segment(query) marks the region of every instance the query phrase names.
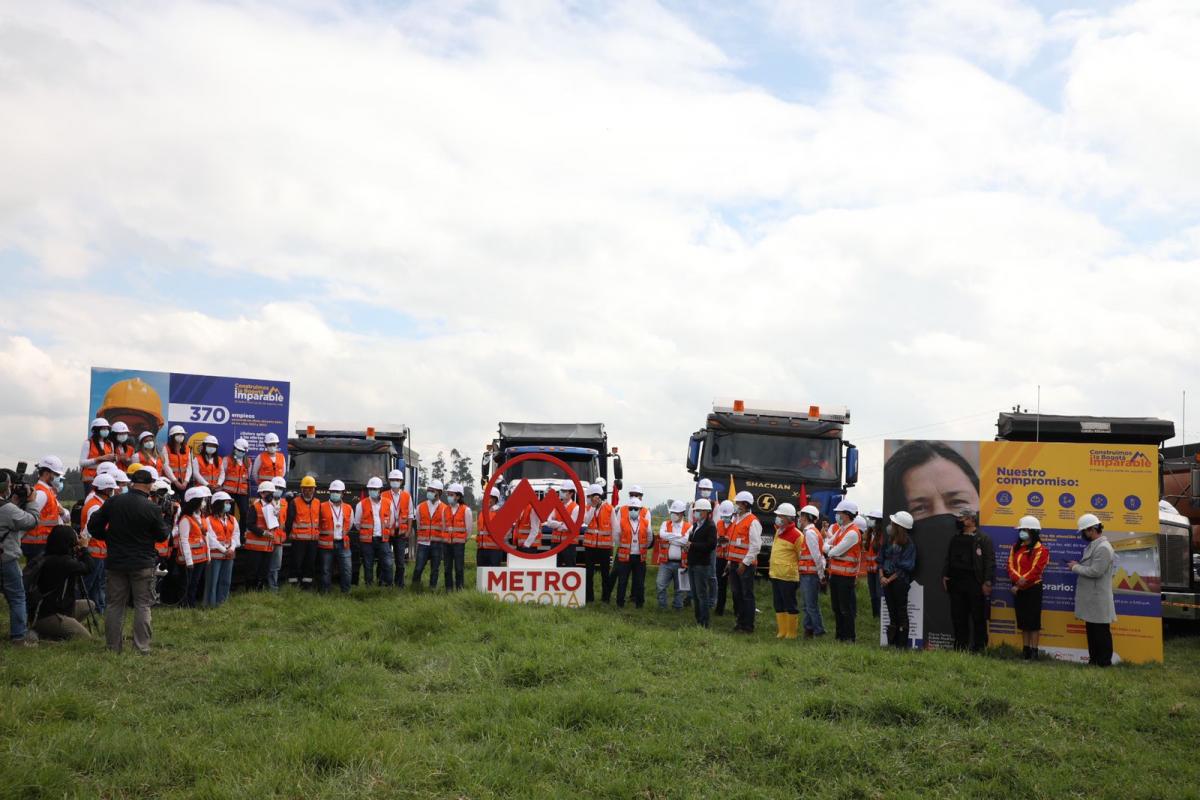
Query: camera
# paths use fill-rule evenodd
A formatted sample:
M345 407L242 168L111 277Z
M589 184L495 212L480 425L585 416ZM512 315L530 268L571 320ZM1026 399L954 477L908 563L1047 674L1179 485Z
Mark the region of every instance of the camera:
M27 501L32 489L26 481L27 462L19 462L14 470L4 469L0 470L0 483L8 482L11 494L10 501L22 507Z

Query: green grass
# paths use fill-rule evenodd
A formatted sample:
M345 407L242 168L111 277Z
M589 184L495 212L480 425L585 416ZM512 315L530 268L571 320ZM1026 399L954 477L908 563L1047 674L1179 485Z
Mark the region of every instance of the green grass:
M239 595L217 611L156 610L153 654L109 656L96 640L0 651L0 798L82 797L612 798L906 797L1195 797L1200 783L1196 746L1200 741L1200 639L1170 639L1164 666L1094 668L945 653L895 653L866 643L870 611L861 593L859 645L776 640L767 584L759 582L759 629L754 638L732 636L729 615L707 632L691 626L691 614L601 607L576 610L510 606L469 591L460 594L356 589L350 597L317 597L289 590L277 595Z

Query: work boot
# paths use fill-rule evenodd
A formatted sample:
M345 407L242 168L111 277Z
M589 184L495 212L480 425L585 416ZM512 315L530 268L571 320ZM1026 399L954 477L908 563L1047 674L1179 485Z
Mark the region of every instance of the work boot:
M775 638L780 639L786 638L787 624L787 615L782 613L776 613L777 634Z
M1032 648L1028 646L1023 646L1022 656L1023 660L1032 660Z
M814 638L814 631L809 628L804 628L804 639L810 639Z
M887 642L888 646L895 646L897 641L898 629L896 625L889 625L886 630Z
M799 615L795 614L786 614L788 625L785 638L793 640L798 638L799 619Z

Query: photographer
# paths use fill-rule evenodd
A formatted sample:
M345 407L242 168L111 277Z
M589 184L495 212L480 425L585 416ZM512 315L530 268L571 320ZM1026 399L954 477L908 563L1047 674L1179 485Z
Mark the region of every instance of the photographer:
M21 508L28 496L29 490L17 473L4 468L0 473L0 586L9 607L10 621L10 639L13 645L36 645L36 639L27 635L26 617L27 613L26 600L20 563L22 532L34 529L37 524L37 517Z
M87 551L88 537L86 533L79 538L71 526L59 525L52 530L48 538L44 559L37 578L37 593L41 598L33 614L35 631L44 639L62 640L76 638L89 638L91 634L82 623L95 610L90 601L83 597L83 578L92 571L94 564Z
M143 467L132 474L131 492L114 497L93 513L88 524L88 532L107 543L107 568L105 628L107 646L116 653L122 650L125 609L132 599L134 607L134 646L141 653L148 653L151 636L151 609L157 556L155 544L168 539L170 524L164 517L164 510L149 497L151 486L159 476L152 467Z

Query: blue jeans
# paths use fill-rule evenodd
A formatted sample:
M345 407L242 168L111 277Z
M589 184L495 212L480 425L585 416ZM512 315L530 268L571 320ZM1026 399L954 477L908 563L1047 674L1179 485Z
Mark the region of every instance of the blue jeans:
M823 624L819 600L820 586L819 576L812 574L800 575L800 588L803 601L803 627L806 632L810 631L815 635L823 635L825 631Z
M718 565L716 552L715 548L710 559L709 585L710 587L708 596L710 609L717 605L718 586L717 567ZM693 583L693 591L699 594Z
M340 586L342 593L349 593L351 584L352 562L350 549L335 545L335 549L323 550L319 551L320 573L320 592L329 592L332 582L332 570L334 559L338 561Z
M445 587L447 591L454 589L462 589L464 584L465 564L465 543L446 543L444 547L445 557Z
M0 578L3 584L3 593L9 606L10 624L10 638L15 640L24 638L27 632L26 623L27 610L26 605L26 597L23 586L22 570L19 559L4 560L0 566Z
M374 568L376 559L381 563L381 574L380 585L390 587L393 583L393 557L390 542L385 542L381 539L374 539L369 543L361 543L361 552L366 586L372 586L374 579Z
M408 540L408 533L406 529L404 532L398 535L394 534L390 544L392 549L396 573L395 578L395 583L398 588L403 588L405 584Z
M233 571L234 559L228 559L220 560L214 559L209 562L205 588L205 604L211 607L218 606L227 600L229 594Z
M282 564L283 548L282 544L276 544L271 555L269 564L267 581L270 591L278 591L279 587L279 576Z
M414 587L419 585L424 567L428 564L430 568L430 587L436 589L444 550L444 543L438 542L433 542L427 545L418 544L415 566L412 583Z
M695 596L693 605L696 621L701 626L707 628L710 622L710 611L714 602L712 592L715 572L712 566L706 564L701 566L689 566L688 571L691 584Z
M682 609L686 592L681 592L679 585L679 574L681 567L681 563L677 561L667 561L659 565L656 578L657 601L660 609L667 609L667 585L672 585L674 589L673 607L677 610Z
M93 559L93 571L84 577L84 588L88 599L92 601L99 613L103 613L106 605L105 581L105 573L106 559Z

